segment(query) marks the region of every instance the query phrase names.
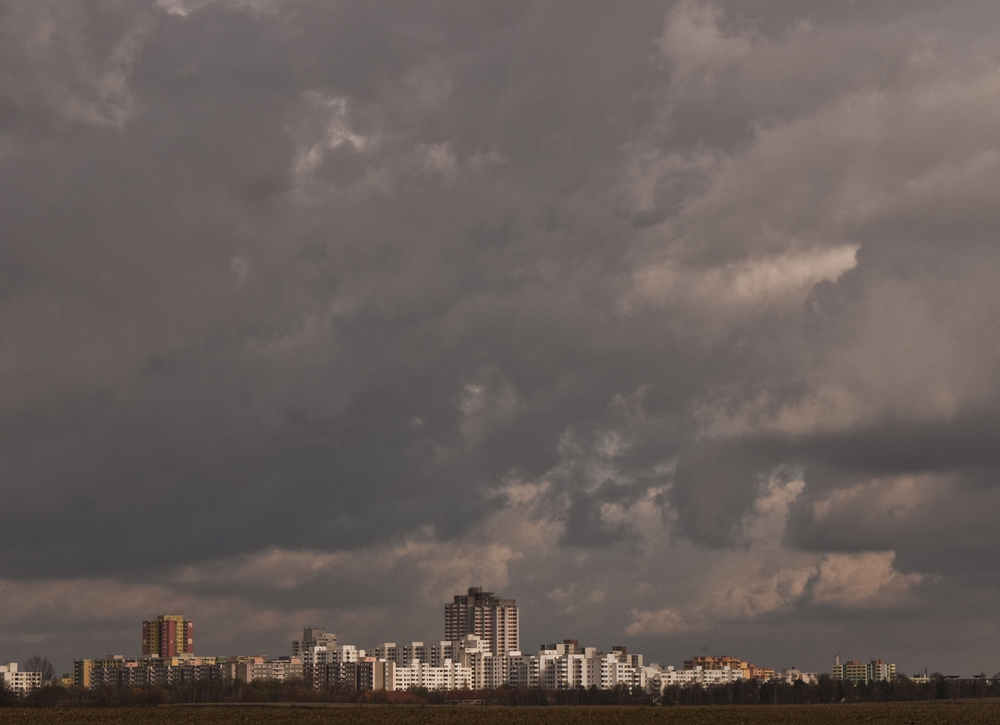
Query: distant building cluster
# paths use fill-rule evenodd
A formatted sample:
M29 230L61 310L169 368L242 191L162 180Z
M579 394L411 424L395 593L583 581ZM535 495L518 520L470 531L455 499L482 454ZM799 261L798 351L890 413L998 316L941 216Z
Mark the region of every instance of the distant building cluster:
M261 655L210 657L194 655L194 624L180 615L164 615L142 623L142 656L135 659L113 654L101 659L75 659L71 683L83 688L156 686L210 680L253 682L303 681L316 688L340 688L360 692L372 690L400 691L418 687L430 690L488 690L507 686L553 690L584 688L612 689L621 686L640 688L658 696L668 687L723 685L748 680L817 683L819 675L790 668L780 672L731 656L698 656L683 662L683 669L644 662L644 657L618 645L605 652L572 640L542 645L536 653L525 653L520 648L518 607L515 600L498 597L480 587L473 587L444 606L444 641L385 642L367 650L339 643L336 634L317 627L304 628L302 638L291 643L291 655L272 658ZM895 679L895 665L875 659L866 665L852 659L842 664L837 656L831 677L856 683ZM41 685L41 673L19 672L16 664L0 665L0 676L10 689L23 694Z
M775 669L768 667L761 667L736 657L720 656L700 656L684 662L684 670L691 671L700 668L707 671L723 671L727 669L733 672L740 671L743 679L771 680L775 678Z
M857 683L870 683L884 681L893 681L896 677L896 665L892 663L887 663L880 659L875 659L866 664L856 660L849 660L841 664L839 654L835 658L831 673L831 677L835 680L842 680Z

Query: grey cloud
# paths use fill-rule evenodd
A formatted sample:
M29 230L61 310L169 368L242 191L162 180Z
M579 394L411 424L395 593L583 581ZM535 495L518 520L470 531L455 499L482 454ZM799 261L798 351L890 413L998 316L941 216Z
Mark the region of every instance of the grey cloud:
M759 601L774 576L799 577L825 555L894 551L898 576L928 575L893 606L900 623L884 640L908 654L901 628L939 614L941 587L958 586L976 601L968 620L978 622L995 584L985 557L969 554L994 545L996 391L994 187L995 11L979 4L892 3L637 3L626 12L607 3L443 3L211 2L126 4L94 1L75 6L7 4L0 78L0 201L7 224L0 250L0 481L0 576L25 603L52 582L113 580L138 608L160 600L201 610L218 647L243 648L223 610L250 623L260 646L278 646L298 617L324 616L346 635L402 637L439 611L424 585L462 586L432 566L459 557L455 571L516 595L526 606L526 637L621 637L633 611L685 610L734 577L732 563L750 555L763 583L738 582ZM629 643L674 664L707 641L785 659L797 645L772 643L780 620L816 647L886 626L884 610L819 605L804 595L741 619L736 605L701 628ZM863 513L888 505L905 475L948 481L947 507L917 504L888 521ZM324 573L278 587L225 578L231 568L285 581L257 559L270 550ZM98 623L128 645L128 607ZM773 481L801 474L803 489L774 498ZM26 614L8 638L38 635L39 617ZM940 656L957 662L964 652L954 644ZM473 549L485 565L458 556ZM255 601L270 614L252 620Z

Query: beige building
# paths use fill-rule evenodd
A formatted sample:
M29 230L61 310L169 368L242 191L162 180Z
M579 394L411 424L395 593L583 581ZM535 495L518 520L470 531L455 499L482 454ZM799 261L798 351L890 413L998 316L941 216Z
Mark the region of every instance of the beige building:
M74 660L73 684L86 689L93 689L104 686L117 688L139 686L168 685L179 682L194 682L213 679L222 679L225 675L226 658L187 655L165 658L155 656L136 658L127 658L121 655L109 655L103 659L85 660Z
M247 683L264 680L271 681L279 681L300 680L304 679L304 666L301 658L293 657L270 660L263 657L252 657L236 664L236 677Z
M858 683L864 683L895 680L896 674L896 664L888 663L880 659L874 659L865 664L857 660L849 660L841 664L839 654L835 659L831 672L832 679L843 680Z
M684 670L694 670L699 669L704 672L708 672L726 669L732 671L741 670L743 680L755 679L763 681L775 679L775 669L770 667L761 667L737 657L725 656L697 656L689 660L684 660Z
M92 685L92 678L95 660L89 659L80 659L74 661L73 681L74 685L86 689L90 689Z

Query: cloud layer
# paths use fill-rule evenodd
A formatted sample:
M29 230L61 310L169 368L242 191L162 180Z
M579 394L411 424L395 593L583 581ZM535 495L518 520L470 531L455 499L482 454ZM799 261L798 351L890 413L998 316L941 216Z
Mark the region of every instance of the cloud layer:
M0 203L6 223L0 255L0 608L9 615L0 640L0 661L47 653L65 670L73 657L137 652L138 621L175 608L195 620L198 652L283 652L298 628L323 623L351 642L443 636L440 606L463 587L483 583L522 602L522 645L571 636L605 647L624 642L667 664L700 652L730 652L774 665L826 670L831 653L892 658L905 670L997 671L988 642L1000 584L992 562L1000 478L997 293L1000 69L996 11L979 3L638 1L626 13L606 2L446 2L429 5L298 0L93 0L80 4L0 0Z

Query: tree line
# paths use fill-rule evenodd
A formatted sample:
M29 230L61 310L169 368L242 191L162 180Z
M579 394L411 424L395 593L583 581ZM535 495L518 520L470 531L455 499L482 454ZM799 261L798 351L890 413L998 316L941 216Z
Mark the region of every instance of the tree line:
M698 705L721 704L808 704L849 702L858 703L898 702L971 699L991 697L1000 697L1000 673L991 678L953 679L936 672L928 682L918 682L901 675L894 680L865 683L836 680L826 674L820 675L816 683L746 680L727 684L707 686L696 685L685 687L673 686L665 687L661 699L662 704Z
M953 679L935 673L926 684L901 677L892 682L852 683L821 675L817 683L748 680L718 685L667 686L661 693L626 685L604 690L595 687L554 690L505 686L495 690L445 692L413 687L406 692L369 691L359 692L345 685L317 689L302 680L246 682L214 679L141 687L100 687L93 689L60 686L52 683L51 678L41 687L19 699L14 692L0 688L0 706L43 707L89 707L152 706L166 704L283 702L305 702L446 704L461 700L482 700L485 704L517 706L562 705L724 705L837 703L842 702L892 702L1000 697L1000 675L991 678Z

